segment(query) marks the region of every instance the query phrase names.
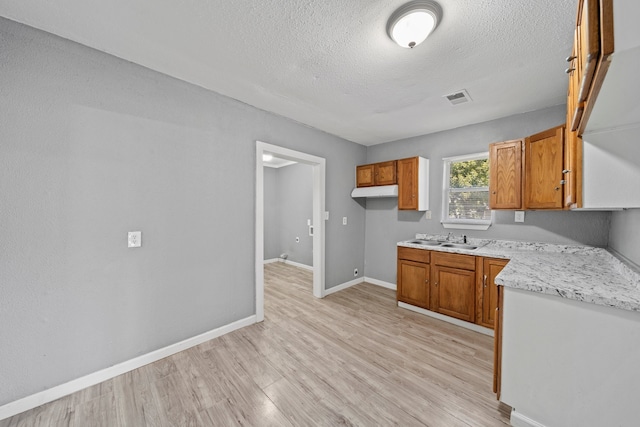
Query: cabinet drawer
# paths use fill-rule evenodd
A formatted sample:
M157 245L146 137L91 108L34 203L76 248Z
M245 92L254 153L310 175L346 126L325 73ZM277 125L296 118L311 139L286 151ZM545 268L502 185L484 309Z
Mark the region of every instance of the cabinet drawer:
M423 263L430 263L430 251L421 249L402 247L398 247L398 259L408 260Z
M443 266L475 271L475 257L470 255L454 254L450 253L434 252L432 258L433 264Z

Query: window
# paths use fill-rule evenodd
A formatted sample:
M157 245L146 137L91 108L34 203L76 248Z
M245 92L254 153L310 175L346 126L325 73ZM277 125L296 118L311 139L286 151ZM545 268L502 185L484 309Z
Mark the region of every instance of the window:
M489 170L488 153L478 153L469 155L453 157L443 159L444 163L444 175L443 208L442 223L445 228L476 229L486 230L491 224L492 215L489 206Z

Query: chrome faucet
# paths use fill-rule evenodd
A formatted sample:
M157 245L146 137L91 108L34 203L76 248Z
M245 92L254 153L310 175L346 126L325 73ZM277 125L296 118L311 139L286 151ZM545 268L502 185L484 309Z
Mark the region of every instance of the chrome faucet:
M452 241L453 237L454 237L452 232L449 232L447 236L446 241L448 242Z

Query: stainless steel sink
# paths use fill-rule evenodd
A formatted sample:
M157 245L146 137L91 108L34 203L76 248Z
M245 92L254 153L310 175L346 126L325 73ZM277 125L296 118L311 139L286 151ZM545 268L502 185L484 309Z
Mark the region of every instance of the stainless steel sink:
M447 243L443 243L439 245L442 247L453 248L459 249L474 250L478 248L478 246L467 244Z
M421 245L430 246L437 246L441 245L441 242L430 240L415 239L407 242L408 243Z

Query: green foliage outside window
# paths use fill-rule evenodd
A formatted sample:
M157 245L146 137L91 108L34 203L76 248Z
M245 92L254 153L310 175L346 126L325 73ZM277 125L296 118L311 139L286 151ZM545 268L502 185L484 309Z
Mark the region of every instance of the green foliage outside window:
M489 180L489 163L487 158L483 159L455 162L450 162L450 176L448 202L448 219L490 220L491 212L489 208L489 194L488 190Z
M464 161L451 163L450 170L450 188L486 187L489 185L489 164L488 159L480 159L476 160Z

